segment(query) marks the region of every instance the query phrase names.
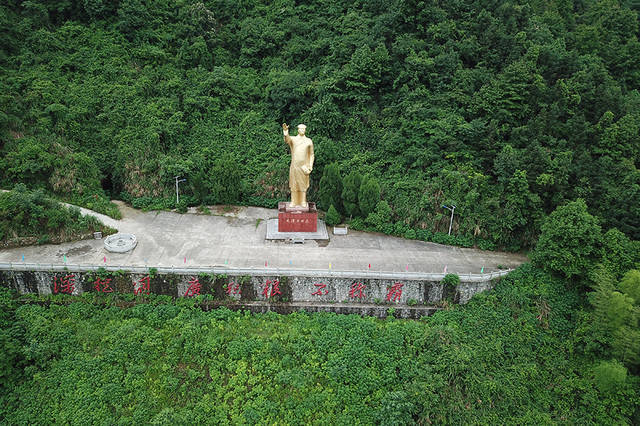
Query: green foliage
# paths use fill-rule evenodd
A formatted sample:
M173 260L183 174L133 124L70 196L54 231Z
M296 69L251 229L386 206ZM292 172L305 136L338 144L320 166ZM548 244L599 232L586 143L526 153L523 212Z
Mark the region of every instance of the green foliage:
M599 365L594 369L595 382L601 392L606 393L611 393L617 391L622 386L626 379L627 375L627 369L619 362L614 360L612 361L601 361Z
M617 291L613 291L609 295L606 306L603 306L602 315L609 326L614 331L630 321L633 313L633 299L626 295Z
M389 205L385 200L382 200L377 203L376 207L375 212L371 212L366 218L365 222L370 226L377 230L384 232L384 225L389 223L391 221L392 213L391 209Z
M39 236L36 242L37 246L38 245L48 244L51 243L51 238L48 234L44 234L40 236Z
M323 174L319 184L318 195L318 206L322 209L328 211L329 207L333 205L338 211L343 211L341 198L342 190L342 180L338 163L332 163L324 168Z
M176 207L176 211L179 213L186 213L188 210L188 204L186 200L180 200Z
M457 287L460 282L460 277L456 274L448 273L450 274L446 274L442 280L442 282L444 285L452 288Z
M332 204L329 208L327 213L325 217L325 221L327 225L331 226L335 226L341 222L341 216Z
M365 225L363 220L360 218L353 218L349 223L350 227L355 230L363 230L365 229Z
M634 306L640 306L640 270L629 270L623 277L619 284L620 290L629 297L633 299Z
M612 356L630 368L637 368L640 364L640 309L634 297L638 292L640 285L640 275L637 270L629 270L616 286L614 276L602 266L594 275L592 279L596 284L593 292L589 294L589 300L594 308L593 317L588 318L585 333L591 333L586 348L595 353Z
M359 210L364 218L368 217L370 213L373 213L380 199L380 187L376 179L369 176L365 176L362 181L358 195Z
M99 267L95 272L97 277L104 280L110 277L111 277L111 273L106 270L107 269L103 267ZM89 279L92 281L94 281L93 277Z
M352 170L345 178L343 184L342 197L342 201L345 213L347 216L354 217L360 215L358 199L359 192L362 181L362 177L356 170Z
M22 339L24 331L19 324L16 324L15 311L18 306L17 301L13 298L13 294L7 288L0 288L0 345L3 349L3 355L0 361L0 391L5 395L9 394L18 380L22 375L22 369L25 364L24 355L22 349Z
M94 216L81 215L79 208L67 207L46 196L42 190L29 191L24 184L19 184L11 191L0 193L0 243L14 246L47 243L54 242L58 243L91 237L93 232L99 231L106 235L113 234L115 230L104 225Z
M578 200L557 208L546 220L542 226L542 231L532 256L533 262L548 271L561 274L569 278L577 276L585 276L600 258L602 241L601 230L596 218L588 213L586 204L582 199Z
M240 201L241 195L241 186L242 170L239 164L232 155L226 155L214 162L213 166L207 171L209 186L209 201L214 204L232 204Z
M416 239L416 231L412 229L409 229L405 232L404 237L404 238L409 239Z
M612 341L611 345L612 351L612 355L621 362L637 371L638 366L640 366L640 330L638 327L638 312L636 311L635 315L631 317L629 321L631 324L624 325L616 329L612 337Z
M116 206L108 200L99 185L96 165L88 155L71 151L68 147L62 145L57 139L50 143L43 142L35 137L26 137L17 142L8 144L9 149L5 161L4 177L6 182L19 182L33 187L46 189L67 201L119 218L120 214Z
M614 227L604 234L603 239L603 254L602 263L605 268L613 274L616 279L621 278L624 273L634 267L640 260L640 251L637 242L632 241L625 235Z
M544 217L570 200L585 199L605 230L615 227L631 239L640 239L640 184L638 136L640 121L637 6L634 2L594 1L553 5L538 2L523 4L511 1L422 4L411 2L284 2L275 7L256 2L200 1L161 2L88 0L34 1L0 5L0 186L7 188L18 182L53 193L64 200L116 216L118 211L108 200L115 196L155 200L144 208L177 208L171 202L176 174L189 179L181 189L197 203L236 203L271 207L288 197L287 178L288 153L279 134L282 120L304 121L317 149L317 171L336 161L343 172L375 176L394 216L384 225L404 221L409 229L448 232L448 220L440 205L456 203L453 234L473 237L484 245L515 250L534 246ZM345 187L327 204L320 175L311 174L310 200L363 220L374 211L378 198L362 213L358 179L345 179ZM300 35L300 16L304 16L306 32Z
M4 171L8 181L27 183L39 183L48 179L53 169L54 156L48 152L50 148L42 142L32 137L28 137L17 144L15 150L8 153L5 161L8 166Z
M582 311L579 292L564 282L526 264L499 282L493 291L476 296L468 303L417 321L385 320L349 315L295 313L284 317L273 312L255 315L223 309L204 311L185 304L156 300L125 308L94 305L86 301L64 304L17 303L7 291L0 294L1 336L7 337L4 361L11 378L0 395L0 414L7 423L47 423L52 417L68 423L260 423L401 423L481 424L508 423L521 424L554 422L606 424L631 423L640 393L638 384L619 363L591 358L571 348L577 325L574 317Z

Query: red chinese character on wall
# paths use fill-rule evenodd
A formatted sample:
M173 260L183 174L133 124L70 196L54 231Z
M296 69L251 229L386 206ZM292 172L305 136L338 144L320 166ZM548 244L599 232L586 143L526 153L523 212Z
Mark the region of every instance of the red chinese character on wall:
M198 295L200 295L201 285L199 282L198 278L194 277L192 277L192 278L188 283L190 284L187 290L184 295L184 297L192 297Z
M99 278L95 281L94 289L99 292L109 293L114 291L113 290L110 286L111 278L108 278L103 280Z
M357 283L353 283L349 292L349 296L352 298L359 298L361 299L365 297L363 290L364 290L366 286L362 283L356 282Z
M75 281L75 277L72 275L68 275L63 278L54 277L54 294L57 294L59 292L68 294L72 294L76 288L74 287Z
M267 280L262 293L266 300L267 299L274 296L274 295L281 294L281 292L279 288L279 281L277 280L273 281L269 280Z
M133 283L134 287L134 295L145 294L150 294L150 278L151 277L147 276L141 279L136 283L135 282ZM140 285L136 288L135 287L137 283Z
M321 295L326 295L330 292L327 290L326 289L326 284L322 283L316 283L313 285L317 287L317 290L311 294L314 295L318 295L323 296Z
M401 297L403 284L401 283L396 282L389 288L388 293L386 297L386 301L399 301Z
M233 294L236 295L240 293L240 285L237 283L233 282L229 282L226 289L226 294L229 295Z

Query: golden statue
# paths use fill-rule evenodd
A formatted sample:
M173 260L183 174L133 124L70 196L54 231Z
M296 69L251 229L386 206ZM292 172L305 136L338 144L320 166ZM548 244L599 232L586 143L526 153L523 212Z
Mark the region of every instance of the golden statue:
M309 176L312 170L314 161L314 153L312 140L305 136L306 128L304 124L298 124L298 135L293 137L289 136L289 127L286 123L282 125L284 137L284 141L289 145L291 153L291 161L289 175L289 184L291 192L291 201L290 206L308 207L306 199L306 191L309 186Z

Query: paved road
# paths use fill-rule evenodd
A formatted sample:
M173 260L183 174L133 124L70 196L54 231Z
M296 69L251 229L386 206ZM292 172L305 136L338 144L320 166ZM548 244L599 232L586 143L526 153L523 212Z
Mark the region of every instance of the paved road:
M513 268L528 260L524 255L467 249L350 230L348 235L331 235L329 243L311 241L294 245L279 241L265 241L266 220L277 216L277 210L251 207L242 207L228 213L216 207L212 215L201 215L191 211L187 214L168 212L141 212L118 202L123 218L118 221L82 208L83 214L95 214L106 224L122 232L135 234L139 243L133 252L123 254L109 253L104 249L103 240L87 240L56 245L33 246L0 251L0 262L21 262L23 254L27 263L62 263L65 255L69 264L102 264L106 255L108 265L163 266L189 267L206 266L222 266L243 268L272 267L294 269L329 269L329 264L334 271L348 271L367 270L378 271L443 272L446 265L448 273L479 273L483 266L485 272L496 271L499 265Z

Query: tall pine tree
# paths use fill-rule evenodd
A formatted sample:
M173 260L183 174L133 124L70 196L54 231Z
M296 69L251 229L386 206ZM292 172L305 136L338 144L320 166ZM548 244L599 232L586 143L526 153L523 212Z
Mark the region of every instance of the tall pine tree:
M358 199L359 203L359 207L362 217L366 218L370 213L374 212L380 198L380 187L376 179L368 176L365 176L360 187Z
M318 204L321 209L327 211L332 204L338 212L343 211L341 199L342 189L342 179L341 177L338 163L336 162L330 164L325 168L319 184L318 197Z
M345 178L342 193L342 200L345 213L348 216L355 217L360 214L358 199L360 187L362 182L362 176L357 171L353 170Z

